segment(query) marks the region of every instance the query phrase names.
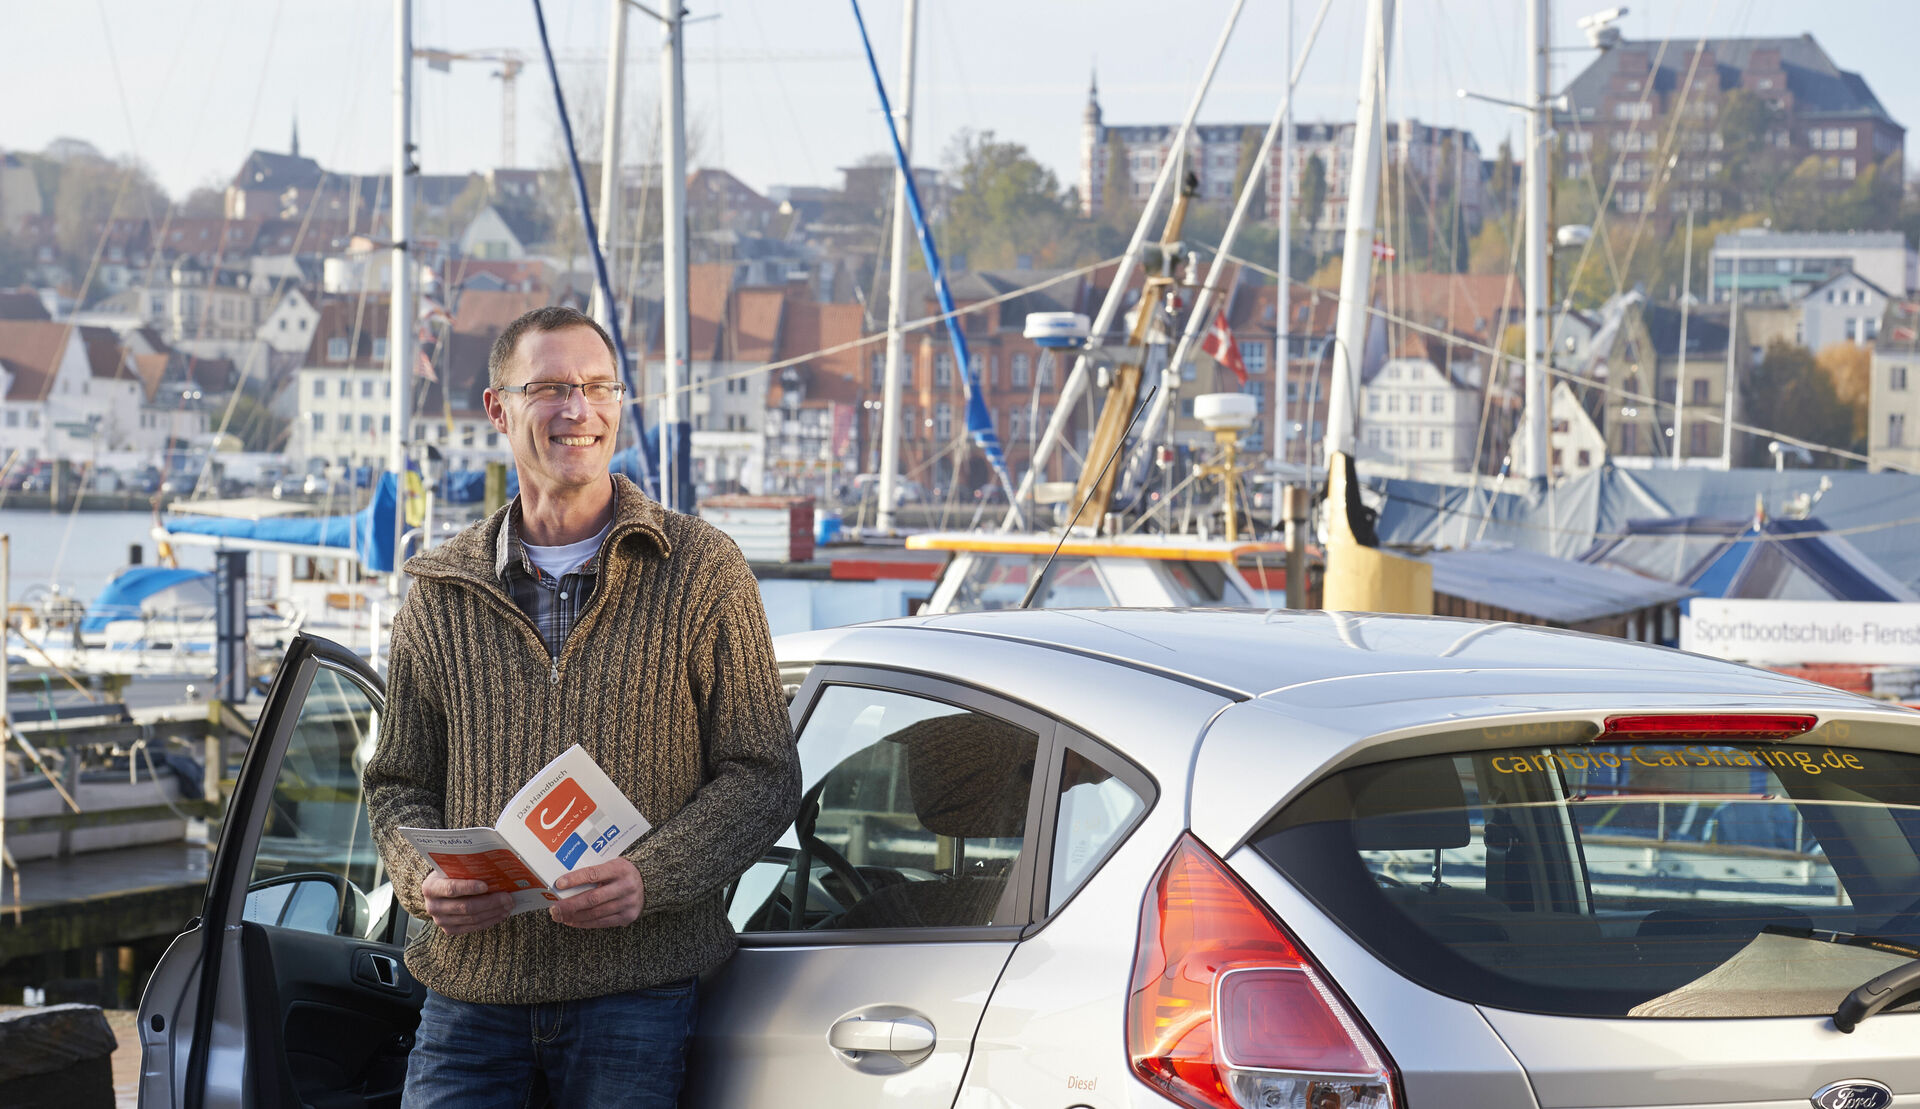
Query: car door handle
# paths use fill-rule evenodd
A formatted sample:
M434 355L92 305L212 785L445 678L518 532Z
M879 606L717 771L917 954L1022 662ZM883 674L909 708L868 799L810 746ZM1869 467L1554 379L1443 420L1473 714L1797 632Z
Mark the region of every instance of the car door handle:
M353 977L362 984L385 991L402 994L410 993L411 985L406 979L400 962L392 956L363 949L356 952L353 973Z
M921 1018L867 1019L851 1017L836 1022L829 1030L828 1043L834 1049L852 1054L883 1053L901 1056L925 1055L935 1046L936 1031L930 1023Z

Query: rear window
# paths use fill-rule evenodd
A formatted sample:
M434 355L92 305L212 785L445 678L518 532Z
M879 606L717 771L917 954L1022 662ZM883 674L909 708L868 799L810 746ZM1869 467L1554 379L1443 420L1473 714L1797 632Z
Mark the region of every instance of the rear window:
M1920 953L1920 756L1816 743L1765 744L1693 741L1484 750L1355 767L1324 778L1283 809L1256 838L1254 847L1382 961L1426 987L1479 1005L1562 1015L1660 1017L1828 1015L1853 988Z

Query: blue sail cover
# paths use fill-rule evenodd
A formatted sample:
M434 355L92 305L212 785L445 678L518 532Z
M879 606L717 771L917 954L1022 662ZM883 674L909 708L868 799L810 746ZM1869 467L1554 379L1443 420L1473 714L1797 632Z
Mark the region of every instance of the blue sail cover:
M104 632L110 621L141 618L143 610L143 602L156 595L186 583L210 581L213 576L209 571L144 565L126 570L109 583L88 607L81 625L81 632L89 634Z
M366 571L377 573L392 572L397 491L393 473L381 472L370 504L355 514L316 518L298 517L252 520L173 514L164 519L165 530L176 533L229 537L242 540L337 548L357 555Z
M857 0L851 2L881 106L881 116L886 121L895 162L904 183L907 203L946 325L967 394L967 430L980 448L1006 491L1010 503L1018 504L1001 444L986 405L976 363L972 361L964 333L925 214L914 177L898 135L895 119Z

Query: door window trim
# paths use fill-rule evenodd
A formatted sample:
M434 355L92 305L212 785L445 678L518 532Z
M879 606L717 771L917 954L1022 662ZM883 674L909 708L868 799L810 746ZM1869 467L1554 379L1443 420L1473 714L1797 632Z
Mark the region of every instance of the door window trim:
M797 742L827 686L863 688L923 698L999 719L1033 733L1037 739L1035 769L1030 786L1022 849L1008 881L1015 889L1013 904L1025 908L1018 923L972 927L827 929L738 933L739 945L746 947L793 947L838 946L872 943L912 943L921 944L1018 940L1032 928L1034 887L1039 884L1035 867L1047 790L1054 777L1057 721L1033 708L972 686L914 671L821 662L812 667L790 710Z
M1036 877L1029 914L1031 922L1023 932L1028 937L1038 932L1073 901L1149 816L1159 800L1159 785L1147 771L1111 747L1064 723L1059 723L1045 773L1047 788L1042 804L1042 827L1047 830L1034 859ZM1144 806L1121 833L1113 837L1079 885L1058 907L1049 912L1053 849L1058 837L1058 811L1065 756L1071 750L1110 773L1139 797Z
M384 684L362 659L338 644L301 631L290 644L280 670L269 689L236 778L228 809L222 814L219 838L209 869L207 892L198 924L202 955L183 1085L189 1107L203 1104L222 974L246 972L225 969L223 937L239 927L244 909L245 890L264 830L261 810L271 802L262 792L275 782L315 677L323 666L336 671L366 692L376 711L385 712ZM218 775L223 767L210 765L205 772Z

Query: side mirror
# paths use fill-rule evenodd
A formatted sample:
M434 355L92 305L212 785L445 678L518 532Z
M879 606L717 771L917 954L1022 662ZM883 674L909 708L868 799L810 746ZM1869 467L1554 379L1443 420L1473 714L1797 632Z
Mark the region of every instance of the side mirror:
M266 879L251 885L243 906L243 920L306 932L326 935L365 936L371 915L368 900L357 888L340 876L323 872L299 872Z

